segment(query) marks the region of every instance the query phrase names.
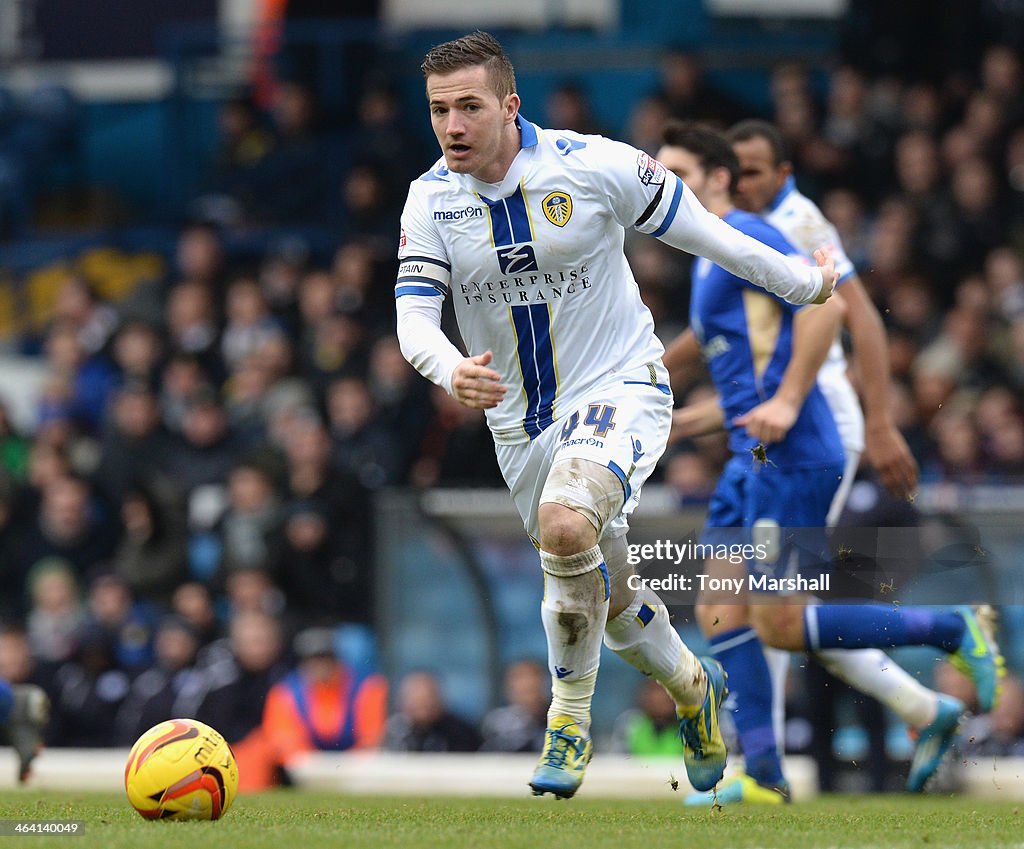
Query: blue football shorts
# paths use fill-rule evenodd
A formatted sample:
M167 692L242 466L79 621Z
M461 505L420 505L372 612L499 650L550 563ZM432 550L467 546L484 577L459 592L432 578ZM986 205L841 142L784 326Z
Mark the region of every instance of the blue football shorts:
M829 557L825 528L830 506L844 476L843 465L786 469L762 462L747 454L734 457L727 463L710 502L702 543L729 546L745 545L754 547L755 556L746 560L751 574L765 574L773 578L790 578L814 568L819 573Z

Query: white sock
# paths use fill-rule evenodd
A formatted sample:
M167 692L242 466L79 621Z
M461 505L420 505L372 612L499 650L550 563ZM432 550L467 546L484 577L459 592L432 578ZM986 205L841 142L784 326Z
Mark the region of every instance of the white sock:
M706 676L698 658L688 649L671 623L667 609L656 593L646 588L637 592L632 602L606 625L604 642L609 648L637 669L661 683L675 702L680 713L687 715L694 713L702 705L707 689Z
M541 609L548 646L549 669L552 675L552 702L548 712L549 720L557 715L566 714L576 720L584 731L589 730L591 705L600 659L601 638L608 612L610 587L600 548L596 546L575 555L559 556L542 550L540 554L545 588Z
M830 649L816 652L815 656L830 673L860 691L877 699L892 710L909 725L916 728L923 728L934 720L938 709L938 695L923 685L879 649L860 649L854 650Z
M786 697L786 684L790 663L790 652L767 646L763 648L771 680L772 690L772 722L777 748L780 754L785 751L785 719Z

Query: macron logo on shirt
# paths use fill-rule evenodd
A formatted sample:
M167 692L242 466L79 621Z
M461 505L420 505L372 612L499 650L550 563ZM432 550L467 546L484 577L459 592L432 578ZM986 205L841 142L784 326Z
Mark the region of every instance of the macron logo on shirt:
M455 210L437 210L433 212L433 217L435 221L455 221L465 219L483 217L484 213L483 207L466 206L468 207Z

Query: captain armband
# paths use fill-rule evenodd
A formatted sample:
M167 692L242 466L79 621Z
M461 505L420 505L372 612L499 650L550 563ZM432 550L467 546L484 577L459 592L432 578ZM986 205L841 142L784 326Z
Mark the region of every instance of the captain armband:
M451 267L447 262L424 256L408 256L400 259L395 291L396 298L409 295L416 296L448 295L450 290Z

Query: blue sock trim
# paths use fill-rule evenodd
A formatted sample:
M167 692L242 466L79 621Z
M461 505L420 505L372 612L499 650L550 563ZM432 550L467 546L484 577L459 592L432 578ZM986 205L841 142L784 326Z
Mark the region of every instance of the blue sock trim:
M714 637L709 640L712 655L716 655L729 649L751 640L757 640L756 633L751 627L744 626L721 634Z

